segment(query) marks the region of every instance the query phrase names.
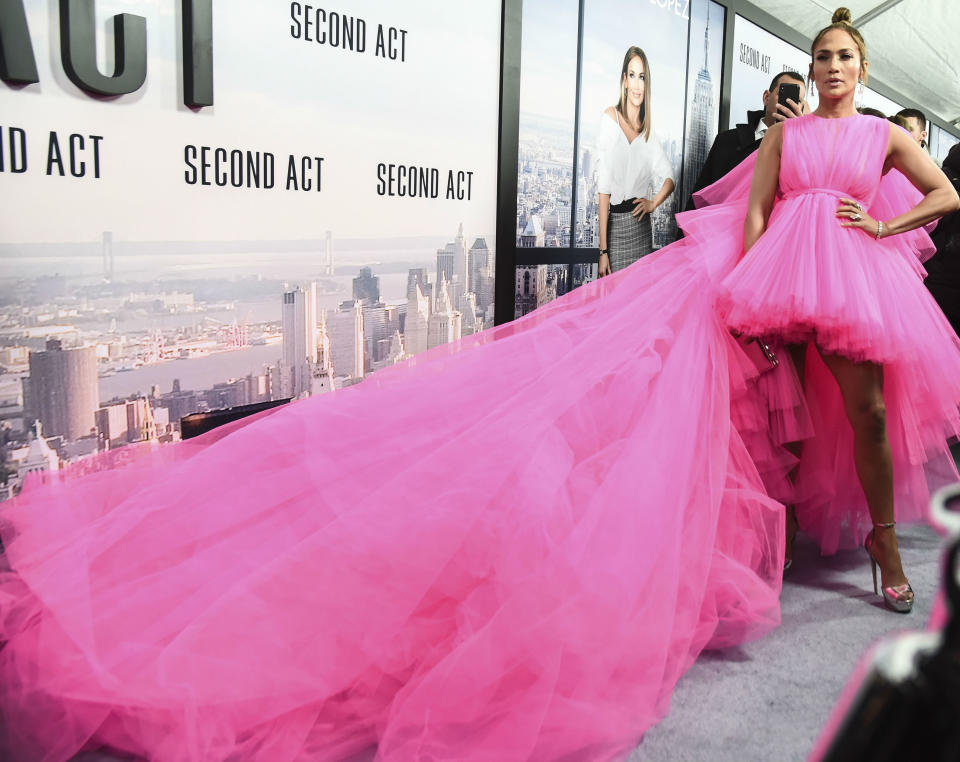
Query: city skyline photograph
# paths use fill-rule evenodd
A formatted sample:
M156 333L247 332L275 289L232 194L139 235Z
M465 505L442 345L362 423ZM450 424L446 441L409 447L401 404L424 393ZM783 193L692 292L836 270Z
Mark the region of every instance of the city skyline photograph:
M115 448L146 442L170 443L180 439L180 420L188 414L322 394L361 381L366 375L425 350L493 326L493 248L484 235L467 236L460 225L453 236L414 238L420 245L408 248L371 250L369 240L350 241L341 255L331 231L316 251L269 253L170 254L172 250L198 248L193 244L165 241L165 245L131 244L132 251L165 250L165 254L137 253L117 256L113 234L104 232L96 257L79 244L75 256L51 257L52 244L42 261L47 274L21 272L0 281L0 435L6 443L7 462L21 464L10 472L0 498L11 497L29 469L30 446L51 448L63 464L80 461ZM0 260L15 261L17 247L9 245ZM389 241L409 245L410 239Z

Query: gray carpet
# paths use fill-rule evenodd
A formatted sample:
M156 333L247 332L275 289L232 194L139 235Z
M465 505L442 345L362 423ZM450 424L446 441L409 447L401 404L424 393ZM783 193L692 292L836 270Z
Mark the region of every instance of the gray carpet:
M859 658L869 644L887 634L909 629L923 629L929 617L935 592L939 585L941 539L930 527L897 527L904 567L917 596L913 612L905 616L885 610L881 597L873 595L869 562L861 549L826 558L819 557L817 548L800 534L795 542L794 565L782 589L782 626L760 640L729 650L704 653L679 682L672 696L670 714L647 734L628 762L757 762L805 760Z

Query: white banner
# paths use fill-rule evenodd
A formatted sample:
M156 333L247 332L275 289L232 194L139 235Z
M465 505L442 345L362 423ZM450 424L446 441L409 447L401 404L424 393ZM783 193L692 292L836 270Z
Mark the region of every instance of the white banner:
M492 230L495 210L500 4L492 1L463 4L361 0L330 10L299 2L217 0L213 5L213 47L214 105L196 110L181 103L181 50L177 0L99 0L95 5L99 71L113 71L112 16L133 11L147 21L147 78L136 92L110 100L88 96L67 78L61 62L57 3L26 2L27 18L40 82L32 86L0 88L0 121L5 132L18 127L25 136L27 170L22 173L1 172L0 189L6 202L1 242L94 240L110 229L118 240L211 240L319 238L329 228L339 237L364 238L453 233L461 221L468 230ZM412 167L418 181L407 183Z

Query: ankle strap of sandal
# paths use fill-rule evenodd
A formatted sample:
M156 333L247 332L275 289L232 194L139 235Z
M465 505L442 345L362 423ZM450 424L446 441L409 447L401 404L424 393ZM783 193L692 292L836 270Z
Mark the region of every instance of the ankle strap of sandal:
M895 520L894 522L882 523L875 523L872 525L876 528L893 528L896 524Z

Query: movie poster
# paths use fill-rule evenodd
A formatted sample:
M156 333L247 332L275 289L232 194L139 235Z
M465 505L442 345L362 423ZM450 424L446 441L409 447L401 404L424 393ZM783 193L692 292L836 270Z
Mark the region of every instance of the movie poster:
M495 0L458 4L361 0L338 6L252 0L103 0L62 4L34 0L4 3L5 65L9 79L0 85L0 185L5 207L0 234L0 429L4 470L3 498L22 480L33 440L51 468L139 441L176 442L181 418L189 413L329 393L414 354L492 325L496 198L501 4Z
M716 134L723 49L724 7L708 0L695 0L689 3L654 2L647 4L625 3L619 0L590 0L583 9L581 79L577 82L577 2L524 1L518 180L517 248L596 248L600 244L598 210L598 172L608 158L601 134L605 119L617 126L607 109L618 104L626 50L636 47L646 56L651 129L632 150L656 156L655 168L637 193L652 199L670 177L675 188L651 217L650 251L671 242L677 233L673 214L682 207L685 147L693 158L704 157ZM516 268L515 311L517 318L597 276L597 263L521 265ZM580 111L575 115L574 103L579 85ZM577 157L577 179L574 187L574 149ZM580 138L573 147L576 125Z
M597 247L599 239L597 208L600 176L605 162L623 161L625 154L623 144L631 143L627 150L643 155L630 165L643 174L642 188L631 177L620 177L617 182L652 200L668 178L673 181L675 189L652 215L652 247L658 248L672 241L676 231L673 214L680 210L678 190L681 183L688 39L690 22L689 5L685 3L625 3L618 0L595 0L587 5L584 18L581 94L578 190L584 191L578 201L584 208L576 234L576 246ZM629 70L628 50L641 51L646 60L643 75L641 106L644 112L643 123L651 128L637 137L643 142L634 146L624 133L622 140L609 126L620 128L625 114L615 108L620 102L624 66Z

